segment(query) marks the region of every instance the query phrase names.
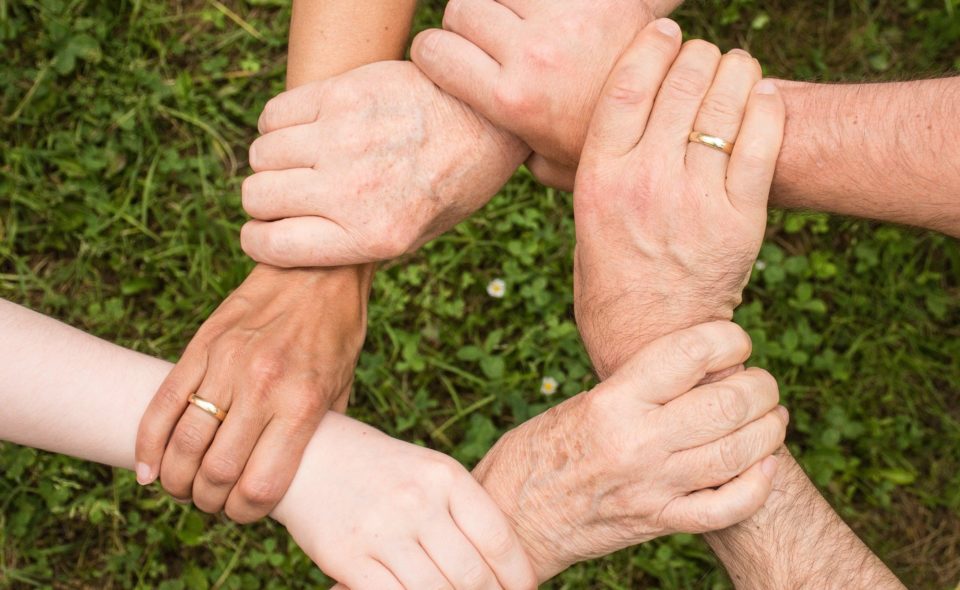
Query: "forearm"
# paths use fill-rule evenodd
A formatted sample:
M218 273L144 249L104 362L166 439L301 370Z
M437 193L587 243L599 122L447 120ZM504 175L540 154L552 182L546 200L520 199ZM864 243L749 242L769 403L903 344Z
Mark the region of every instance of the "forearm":
M396 0L367 3L350 0L295 0L293 4L293 17L291 22L288 54L287 89L309 82L328 78L372 62L402 58L417 0Z
M0 439L130 470L134 468L134 452L138 421L154 393L172 367L170 363L114 345L20 306L0 300L0 408ZM347 429L368 429L365 425L340 415L327 414L308 446L300 470L311 463L309 456L319 453L336 453L337 433ZM296 477L290 490L298 492ZM282 501L276 510L284 509Z
M805 208L929 228L960 237L960 159L957 155L956 138L960 136L960 77L946 79L878 84L833 85L784 82L780 83L787 108L786 131L771 198L775 205L791 208Z
M723 563L738 589L757 590L776 588L787 590L802 588L818 589L833 588L876 590L904 588L897 579L832 509L788 452L784 448L774 485L774 490L762 509L751 519L719 532L706 534L706 539Z

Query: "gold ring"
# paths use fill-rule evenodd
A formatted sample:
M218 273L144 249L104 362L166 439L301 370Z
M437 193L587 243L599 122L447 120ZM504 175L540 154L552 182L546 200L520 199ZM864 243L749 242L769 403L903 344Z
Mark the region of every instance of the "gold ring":
M192 394L189 399L188 402L217 419L219 422L223 422L226 416L226 412L214 404L194 394Z
M702 132L694 131L688 137L689 142L698 143L722 152L728 155L732 154L734 146L734 142L729 142L721 138L701 133Z

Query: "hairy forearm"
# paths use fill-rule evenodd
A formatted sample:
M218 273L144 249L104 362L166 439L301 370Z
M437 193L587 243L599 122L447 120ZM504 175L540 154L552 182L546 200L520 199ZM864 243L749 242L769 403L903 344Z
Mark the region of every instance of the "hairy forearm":
M897 579L832 509L788 452L783 449L773 492L760 512L749 520L719 532L706 534L706 539L723 563L738 589L761 590L776 588L785 590L808 589L882 590L904 588Z
M960 77L943 79L879 84L836 85L780 82L787 108L786 133L771 197L775 205L791 208L805 208L929 228L960 237L960 159L957 155L956 138L960 136Z

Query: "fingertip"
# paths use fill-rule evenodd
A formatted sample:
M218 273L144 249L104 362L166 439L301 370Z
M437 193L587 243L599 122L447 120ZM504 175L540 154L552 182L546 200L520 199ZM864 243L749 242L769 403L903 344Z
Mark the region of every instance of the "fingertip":
M441 39L441 31L437 29L426 29L415 36L411 46L410 52L412 61L418 65L431 63L437 53Z
M662 34L668 37L680 38L682 32L678 23L668 18L661 18L655 20L652 24L653 27Z
M157 471L156 467L151 466L144 462L136 462L135 471L138 483L142 486L151 485L156 479L157 475Z

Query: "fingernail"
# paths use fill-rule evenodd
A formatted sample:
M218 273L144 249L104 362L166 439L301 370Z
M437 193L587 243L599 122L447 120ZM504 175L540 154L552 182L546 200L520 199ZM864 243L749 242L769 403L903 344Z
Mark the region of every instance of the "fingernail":
M172 499L177 503L183 505L187 505L191 503L190 499L181 499L171 496Z
M751 57L749 53L746 51L738 48L734 48L728 52L730 54L748 56L746 57Z
M769 479L773 479L777 471L778 465L778 459L774 456L770 456L763 460L761 466L761 470Z
M777 411L781 418L785 423L789 423L789 411L783 406L781 405L777 407Z
M662 33L671 37L679 37L681 33L680 27L675 21L665 18L656 20L655 24L656 28Z
M138 483L141 485L147 485L153 482L155 478L153 471L150 466L142 462L137 462L135 469Z
M763 95L772 95L776 94L777 90L777 86L773 81L764 79L757 83L754 90L756 94Z

